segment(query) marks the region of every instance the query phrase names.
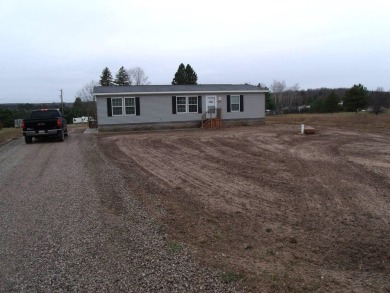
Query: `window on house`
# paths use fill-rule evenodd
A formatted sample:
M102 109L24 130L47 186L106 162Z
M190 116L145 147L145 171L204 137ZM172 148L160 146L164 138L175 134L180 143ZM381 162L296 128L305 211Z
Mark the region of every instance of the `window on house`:
M238 95L231 95L230 98L231 106L231 110L232 112L239 111L240 111L240 96Z
M112 115L115 116L121 115L123 114L122 107L122 98L112 98Z
M128 115L132 115L136 114L135 103L135 98L133 97L131 98L124 98L125 104L125 114Z
M198 113L198 97L196 96L194 97L188 97L188 112L191 113Z
M187 112L186 109L187 108L186 103L186 97L177 97L177 113L185 113Z
M136 108L136 98L132 97L128 98L111 98L112 117L113 116L132 115L139 115Z
M196 96L192 97L176 97L176 101L177 113L198 113L198 97Z

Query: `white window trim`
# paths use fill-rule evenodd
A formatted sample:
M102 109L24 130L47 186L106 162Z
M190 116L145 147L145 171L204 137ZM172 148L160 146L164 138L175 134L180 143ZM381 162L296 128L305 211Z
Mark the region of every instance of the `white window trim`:
M198 113L198 96L188 96L187 98L187 102L188 108L187 106L188 113L189 113L193 114ZM192 98L190 97L195 98L196 102L196 104L190 104L189 102L189 98ZM192 106L196 105L196 111L191 112L189 111L190 107L190 105Z
M114 107L113 102L111 102L111 106L112 116L117 116L115 117L124 116L135 116L136 114L136 101L135 97L113 97L112 100L115 99L121 99L121 106L115 106ZM131 107L129 106L125 106L125 99L127 99L130 98L134 100L134 114L126 114L126 107ZM122 111L122 114L114 114L114 108L118 108L121 107Z
M135 97L124 97L123 100L123 112L125 116L135 116L136 114L136 101ZM126 106L125 101L125 99L133 99L134 103L134 106ZM126 107L130 108L130 107L134 108L134 114L127 114L126 111Z
M183 96L177 96L176 99L176 113L179 114L186 114L188 110L187 107L187 97ZM179 98L185 98L185 104L179 104L178 101ZM185 106L185 110L184 112L180 111L179 110L179 106L183 106L183 105Z
M230 98L230 111L233 112L240 112L241 107L240 100L240 95L235 95L231 95ZM232 99L233 96L236 97L238 97L238 110L233 110L232 104L233 106ZM234 105L237 105L237 103L234 103Z
M176 96L176 113L179 114L197 114L198 112L198 106L199 108L198 100L198 96ZM194 106L195 104L189 104L189 98L192 97L196 98L196 107L196 111L191 112L189 111L189 107L190 105ZM179 104L178 103L178 98L185 98L185 104ZM181 112L178 110L179 106L179 105L181 106L185 105L185 112Z
M111 106L112 116L124 116L123 107L123 98L121 97L114 97L116 98L111 98ZM115 99L121 99L121 106L115 106L114 105L113 100ZM118 108L121 107L122 111L122 114L114 114L114 108Z

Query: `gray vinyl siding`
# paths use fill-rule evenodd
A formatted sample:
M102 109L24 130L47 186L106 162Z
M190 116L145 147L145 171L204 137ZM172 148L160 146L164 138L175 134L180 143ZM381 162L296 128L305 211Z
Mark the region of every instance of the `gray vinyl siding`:
M224 95L223 94L221 102L218 103L218 107L221 107L222 111L222 119L230 120L231 119L248 119L265 118L265 93L253 94L248 94L242 93L244 96L244 112L237 111L239 112L227 112L227 97L228 93ZM233 95L238 95L236 94L230 94Z
M186 121L200 121L202 114L194 113L188 113L172 114L172 95L155 96L150 95L146 96L140 96L140 116L133 115L113 116L108 118L107 109L107 98L110 96L99 97L97 98L98 118L98 123L101 125L144 123L175 122Z
M108 117L107 108L107 98L112 97L109 95L105 96L97 96L97 116L99 125L132 124L152 123L177 122L200 121L203 114L195 113L186 113L172 114L172 98L173 94L168 95L137 95L140 99L140 116L128 115ZM265 93L255 93L246 94L243 91L244 99L244 112L227 112L227 95L230 93L220 94L202 94L202 112L206 112L206 96L217 96L217 100L220 96L222 100L217 102L217 107L222 109L222 119L242 119L265 118ZM187 95L183 94L178 94L178 96L199 96L195 94ZM134 95L125 95L123 96L114 96L117 97L134 97Z

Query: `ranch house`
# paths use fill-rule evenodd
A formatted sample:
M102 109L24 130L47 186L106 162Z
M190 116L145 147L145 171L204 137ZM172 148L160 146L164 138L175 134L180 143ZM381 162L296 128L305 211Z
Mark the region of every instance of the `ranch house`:
M98 127L100 131L109 130L133 130L171 128L198 127L210 128L235 125L247 125L264 124L265 112L265 95L268 91L252 85L233 85L229 84L213 85L152 85L130 86L98 86L94 88L94 94L96 98Z

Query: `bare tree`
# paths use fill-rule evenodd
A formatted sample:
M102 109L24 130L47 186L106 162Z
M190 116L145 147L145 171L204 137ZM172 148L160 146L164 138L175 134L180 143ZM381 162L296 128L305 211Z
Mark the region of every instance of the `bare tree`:
M77 97L81 99L81 100L85 105L89 116L93 116L96 120L96 108L95 97L93 94L93 89L94 87L99 85L97 81L91 80L91 81L84 85L77 93Z
M292 86L288 87L285 81L280 81L274 80L270 87L272 94L274 100L276 113L281 114L279 113L290 112L296 110L304 103L303 98L300 91L299 92L300 87L298 83L296 83Z
M301 100L299 90L300 88L298 83L293 84L295 85L290 86L284 95L285 95L284 99L286 100L286 110L290 112L293 110L297 110L299 108L297 107L303 104L302 98Z
M99 85L97 81L91 80L91 81L85 84L77 93L77 97L78 97L84 102L89 102L94 101L93 89L94 87Z
M135 68L131 68L128 72L133 85L146 85L151 83L148 80L148 75L147 77L144 71L141 67L133 67Z
M274 80L272 84L270 86L271 92L272 90L272 95L274 99L276 113L280 114L286 105L283 94L284 92L287 88L286 82L284 80L282 81L278 81Z
M384 108L384 106L386 103L386 94L384 91L383 87L378 87L376 90L371 93L369 100L369 104L374 114L375 113L377 115L382 112L383 112Z

